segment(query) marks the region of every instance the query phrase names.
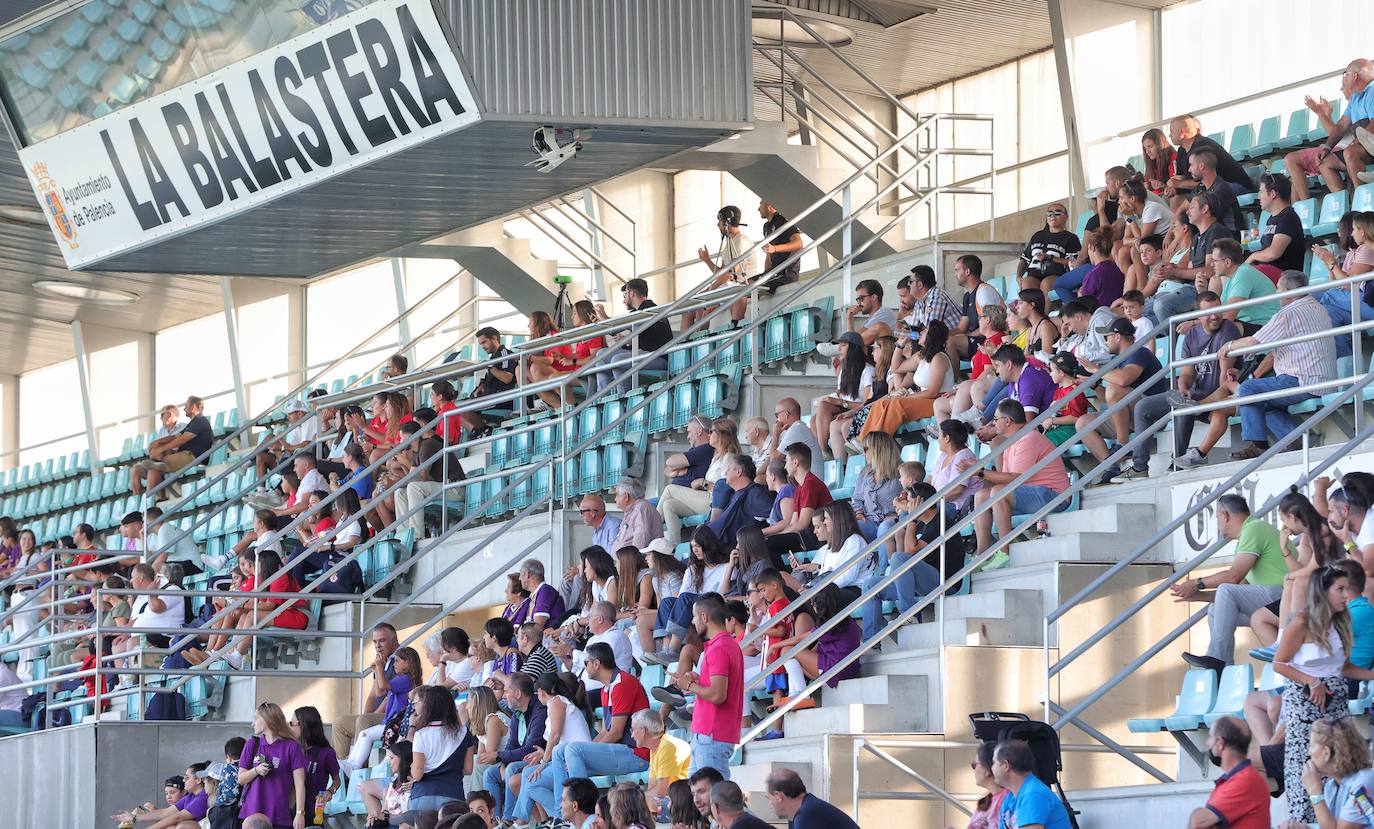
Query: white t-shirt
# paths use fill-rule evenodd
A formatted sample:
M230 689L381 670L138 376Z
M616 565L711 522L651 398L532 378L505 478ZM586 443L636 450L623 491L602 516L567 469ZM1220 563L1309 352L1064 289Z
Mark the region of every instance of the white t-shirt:
M159 613L151 608L151 596L135 596L131 608L132 614L130 626L134 628L169 628L182 627L184 623L184 597L173 595L163 595L158 597L165 603L165 609ZM158 576L156 583L156 589L180 589L171 585L164 577Z
M589 638L587 646L598 643L606 643L611 647L619 670L623 672L630 672L634 663L632 646L629 639L623 630L614 627L602 633ZM585 650L573 650L573 670L583 681L588 691L602 687L602 684L583 675L586 657Z
M281 536L278 531L269 531L258 537L254 545L253 545L256 552L269 551L277 553L278 555L282 554Z
M1374 512L1366 515L1364 522L1355 538L1355 543L1357 547L1363 548L1369 545L1374 545Z
M1152 233L1162 235L1171 227L1173 219L1172 213L1166 206L1154 201L1147 201L1142 209L1138 222L1142 224L1155 223Z
M324 478L317 468L311 468L301 480L296 492L301 493L308 493L314 491L328 492L328 487Z
M338 545L351 541L358 541L362 535L361 528L358 520L353 519L343 526L333 538L333 542Z
M432 725L421 728L412 735L412 750L416 753L423 753L425 760L425 768L431 771L447 760L458 748L466 736L466 729L462 728L452 731Z
M1142 341L1154 326L1147 317L1143 316L1133 322L1135 333L1135 339L1137 342Z
M712 566L707 566L704 571L702 581L699 585L695 583L693 570L689 567L684 576L682 593L700 594L710 592L722 592L725 572L728 566L728 562Z
M470 683L473 676L474 670L467 658L456 661L445 661L435 668L429 684L439 685L441 678L459 684Z
M284 439L286 443L294 446L313 441L319 436L319 421L317 415L310 415L299 422L285 434Z
M978 288L975 297L975 301L979 309L983 309L994 305L1001 306L1005 306L1004 299L995 287L987 283L981 283Z
M866 366L862 371L859 383L859 390L857 396L851 397L846 395L839 389L839 379L837 375L837 386L836 397L847 402L861 402L863 399L864 389L868 388L872 385L874 377L874 370L873 366ZM813 464L815 459L813 455Z
M722 237L716 260L717 264L723 266L728 264L746 251L752 246L752 242L742 232L734 235L727 234ZM734 265L731 272L736 281L742 281L759 273L757 265L757 256L749 256Z
M799 420L784 430L779 442L778 449L785 452L786 448L795 443L802 443L808 446L812 454L812 464L817 467L824 458L814 433L803 421Z

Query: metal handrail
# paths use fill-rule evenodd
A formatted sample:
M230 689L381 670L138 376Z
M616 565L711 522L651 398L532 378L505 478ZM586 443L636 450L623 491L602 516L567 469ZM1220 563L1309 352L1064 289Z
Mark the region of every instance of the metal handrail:
M1122 456L1136 443L1150 436L1172 417L1173 413L1158 420L1150 430L1137 436L1077 483L1072 485L1029 520L979 555L976 562L966 566L899 616L897 620L846 657L799 693L794 691L789 701L758 723L740 740L747 743L803 699L808 697L824 683L890 633L897 626L934 601L943 597L946 591L1021 532L1030 527L1043 514L1048 514L1053 507L1085 488L1098 472ZM939 504L943 513L944 492L966 482L989 460L985 457L949 483L945 488L917 507L855 555L815 581L806 591L775 616L784 616L793 612L826 586L831 584L893 537L920 514ZM833 617L815 628L773 662L764 666L747 687L753 687L783 663L819 640L822 635L918 564L920 559L914 556L885 576ZM1003 450L1061 408L1137 348L1152 348L1155 335L1166 328L1171 331L1178 318L1200 317L1215 313L1216 309L1178 315L1156 326L1130 349L1117 355L1076 387L1073 393L1056 402L993 451L991 457L997 457ZM1088 429L1095 429L1117 410L1133 403L1153 382L1168 376L1170 368L1166 366L1114 404L1106 408L1090 422ZM1016 479L1002 487L1001 497L1008 497L1013 489L1081 439L1081 432L1076 434ZM959 520L928 546L938 548L981 513L990 509L995 500L991 499ZM1205 408L1228 408L1252 400L1274 399L1304 392L1304 387L1226 400ZM1361 281L1360 276L1337 283L1321 283L1281 293L1284 298L1326 291L1335 285ZM1356 333L1364 327L1357 322L1350 325L1324 330L1325 337L1338 333ZM767 627L763 625L741 640L747 646L762 637ZM1275 341L1262 346L1269 349L1307 339L1303 336ZM1313 386L1327 387L1356 381L1346 379ZM1369 382L1371 375L1358 385ZM1369 280L1374 275L1360 275ZM1327 414L1330 406L1320 410ZM1341 400L1352 392L1346 391Z

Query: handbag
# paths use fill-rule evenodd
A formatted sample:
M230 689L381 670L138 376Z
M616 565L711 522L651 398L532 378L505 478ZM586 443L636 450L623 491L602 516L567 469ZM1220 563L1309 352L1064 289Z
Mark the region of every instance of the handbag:
M413 711L413 704L408 702L405 708L392 717L385 723L381 740L384 750L388 749L395 743L405 740L409 733L411 715Z

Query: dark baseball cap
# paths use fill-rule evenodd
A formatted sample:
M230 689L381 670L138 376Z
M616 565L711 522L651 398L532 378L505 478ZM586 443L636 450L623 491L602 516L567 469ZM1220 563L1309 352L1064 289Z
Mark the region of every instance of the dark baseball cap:
M1071 376L1087 376L1088 372L1081 366L1076 356L1070 352L1058 352L1049 358L1049 364L1058 369L1065 374Z
M1134 340L1135 330L1134 324L1129 320L1123 317L1115 317L1108 326L1098 327L1094 330L1099 334L1105 335L1113 333L1129 337Z

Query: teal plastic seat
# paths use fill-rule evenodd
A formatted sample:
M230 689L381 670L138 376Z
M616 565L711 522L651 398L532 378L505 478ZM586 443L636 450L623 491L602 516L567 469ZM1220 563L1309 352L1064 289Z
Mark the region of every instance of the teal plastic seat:
M671 390L668 390L651 400L648 407L648 425L650 433L657 433L667 431L673 427L673 399ZM664 388L665 384L659 383L649 388L650 395Z
M714 374L697 381L697 412L709 418L719 418L724 414L723 403L726 393L726 379L720 375Z
M1276 115L1264 119L1260 122L1256 142L1246 151L1246 158L1260 158L1274 151L1282 135L1283 117Z
M1209 669L1191 669L1185 674L1181 691L1177 698L1175 710L1172 715L1162 718L1132 718L1128 720L1128 730L1133 733L1152 733L1164 730L1175 731L1193 730L1199 726L1215 702L1217 679L1216 673Z
M1311 236L1315 238L1335 235L1341 218L1350 208L1350 195L1348 190L1329 193L1322 199L1320 213L1316 222L1309 229Z
M1317 223L1318 211L1317 198L1309 198L1295 202L1291 205L1300 219L1304 230L1311 234L1313 226Z
M691 383L680 383L674 387L671 394L672 398L672 422L673 428L680 429L685 428L688 422L695 413L696 397L696 387Z
M838 487L831 487L832 497L838 499L852 498L859 478L866 465L866 459L863 454L849 456L846 462L843 477Z
M1358 186L1354 192L1351 203L1351 210L1358 211L1369 211L1374 210L1374 183L1368 183Z
M1253 665L1227 665L1222 672L1215 702L1210 710L1204 717L1204 723L1209 726L1221 718L1227 716L1240 718L1244 716L1243 707L1246 696L1253 690Z
M765 320L764 327L763 362L768 363L781 361L787 358L791 346L791 342L788 334L788 320L786 316L778 315Z
M1262 210L1259 214L1253 226L1262 229L1265 227L1272 214L1267 211ZM1246 250L1252 252L1258 250L1260 243L1258 238L1251 240L1246 240L1243 245Z
M1094 214L1091 210L1080 213L1076 221L1075 228L1075 232L1080 238L1084 235L1088 223Z
M1330 281L1331 277L1331 272L1322 259L1314 256L1308 271L1310 284L1318 284Z
M1287 129L1284 135L1274 141L1272 149L1292 149L1306 142L1306 135L1310 132L1314 121L1311 112L1304 106L1289 115Z
M1304 141L1299 143L1311 143L1329 138L1327 130L1321 124L1320 119L1312 119L1313 128L1306 135ZM1342 112L1344 102L1342 98L1338 97L1331 101L1332 106L1331 119L1334 122L1339 122Z
M1233 158L1238 159L1247 158L1250 150L1256 143L1256 132L1253 124L1242 124L1236 126L1232 131L1230 143L1227 150Z

